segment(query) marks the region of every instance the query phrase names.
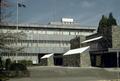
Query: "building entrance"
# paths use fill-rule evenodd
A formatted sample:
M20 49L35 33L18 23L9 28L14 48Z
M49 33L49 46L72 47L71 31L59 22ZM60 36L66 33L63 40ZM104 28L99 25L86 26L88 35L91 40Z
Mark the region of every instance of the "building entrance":
M55 54L54 57L54 64L57 66L62 66L63 64L63 58L61 54Z
M117 54L116 53L104 53L104 54L91 54L91 64L92 64L92 66L95 66L95 67L117 67ZM119 65L120 65L120 59L119 59ZM120 58L120 57L119 57Z

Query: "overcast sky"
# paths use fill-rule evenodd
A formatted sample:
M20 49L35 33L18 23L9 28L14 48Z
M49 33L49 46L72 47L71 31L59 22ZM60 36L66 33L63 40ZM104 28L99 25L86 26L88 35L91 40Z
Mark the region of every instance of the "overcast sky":
M120 23L120 0L23 0L23 2L26 6L26 8L19 8L19 22L22 23L31 23L46 24L52 21L60 21L62 17L65 17L72 18L76 21L80 23L81 25L92 26L97 26L101 17L103 14L107 16L108 16L110 12L112 12L114 17L115 17L118 23ZM14 11L14 18L17 16L15 14L16 10L16 1L18 0L8 0L11 1L14 5L15 6L11 7ZM14 20L16 21L15 18Z

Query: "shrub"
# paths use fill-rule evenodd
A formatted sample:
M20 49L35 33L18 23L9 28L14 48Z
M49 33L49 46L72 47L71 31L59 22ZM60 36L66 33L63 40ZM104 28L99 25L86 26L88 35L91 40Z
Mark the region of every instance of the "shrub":
M20 63L14 63L10 65L10 70L13 71L22 71L27 70L27 67L24 65Z
M31 66L33 64L31 60L28 60L27 62L27 66Z
M31 66L32 65L32 61L30 60L19 60L18 63L20 63L26 66Z
M22 64L26 66L27 66L27 61L25 60L19 60L18 63Z
M28 71L26 66L20 63L12 63L9 70L10 70L9 73L9 77L26 77L30 76L30 75L29 71Z
M11 59L7 58L9 59L6 59L5 66L6 70L9 70L9 68L11 64Z
M0 59L0 69L3 69L3 62L1 56Z

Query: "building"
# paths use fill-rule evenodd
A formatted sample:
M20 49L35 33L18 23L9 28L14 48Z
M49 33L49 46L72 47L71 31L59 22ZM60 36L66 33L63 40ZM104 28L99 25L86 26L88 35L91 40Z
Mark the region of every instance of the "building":
M112 27L107 27L101 30L104 32L100 33L97 33L86 37L87 39L86 41L88 42L83 41L83 43L82 41L83 45L89 45L90 47L90 52L91 56L92 66L103 67L115 67L117 66L117 62L118 60L120 61L118 56L117 58L117 52L120 52L120 40L119 36L120 32L120 27L118 26L110 26ZM116 52L110 51L110 49L117 49L117 50Z
M90 48L89 52L91 60L91 64L92 66L103 67L115 67L120 65L120 58L119 60L120 56L119 57L120 53L120 27L118 26L109 26L111 27L102 28L98 28L102 30L99 31L103 31L101 33L97 32L91 35L87 36L86 35L86 40L82 41L80 41L80 37L73 39L73 40L71 44L72 44L71 46L75 48L73 49L82 47L86 46L90 46ZM76 43L80 43L79 44L79 45L74 44ZM78 41L75 40L77 39ZM74 43L73 42L74 42L76 42Z
M51 53L54 53L54 61L55 65L62 65L62 54L66 52L70 49L70 40L80 35L87 36L92 34L96 31L96 27L83 27L79 25L81 24L73 22L73 19L69 19L63 18L61 22L50 22L50 23L45 25L27 24L19 24L18 26L18 30L16 30L16 24L1 24L0 31L5 32L9 31L15 33L13 32L18 32L22 31L23 32L27 35L25 39L22 40L17 42L17 43L10 41L11 46L24 46L24 48L21 53L18 54L16 58L15 55L16 54L12 54L7 52L1 53L1 55L4 59L8 58L12 58L10 59L15 60L17 58L19 60L25 59L28 60L32 60L34 64L40 63L40 59L43 55Z

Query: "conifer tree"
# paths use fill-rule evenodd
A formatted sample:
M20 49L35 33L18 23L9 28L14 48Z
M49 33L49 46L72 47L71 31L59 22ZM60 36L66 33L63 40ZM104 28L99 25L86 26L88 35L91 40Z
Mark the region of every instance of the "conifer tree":
M106 43L104 47L107 47L105 48L110 47L108 48L112 47L112 27L113 25L117 25L116 19L113 17L112 13L110 13L108 18L103 15L99 23L98 30L99 31L97 31L99 35L104 36L104 41L105 39Z
M102 16L102 17L99 23L98 29L98 33L102 33L104 29L104 28L108 27L108 18L103 15Z
M108 22L108 26L117 25L116 19L113 17L112 13L109 14Z

